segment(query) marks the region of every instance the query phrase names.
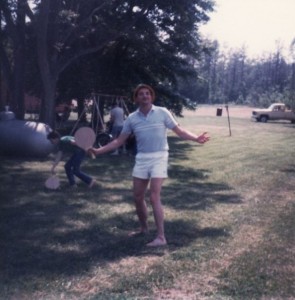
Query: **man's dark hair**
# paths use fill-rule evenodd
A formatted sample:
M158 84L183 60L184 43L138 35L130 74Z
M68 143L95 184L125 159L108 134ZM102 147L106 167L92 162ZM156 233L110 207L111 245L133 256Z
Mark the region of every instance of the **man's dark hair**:
M60 138L60 134L56 131L52 131L47 135L47 139L49 139L47 140L54 139Z

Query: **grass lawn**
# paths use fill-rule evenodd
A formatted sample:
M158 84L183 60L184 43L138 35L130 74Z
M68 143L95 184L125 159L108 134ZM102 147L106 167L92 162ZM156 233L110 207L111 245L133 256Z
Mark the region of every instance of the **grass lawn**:
M186 113L184 118L178 119L182 126L196 132L208 131L212 141L203 146L182 140L169 134L170 154L169 177L164 183L162 198L165 209L165 224L168 246L155 249L148 248L144 245L154 237L155 229L150 208L150 235L130 239L127 234L138 227L132 199L132 181L131 174L134 158L126 155L118 156L103 155L95 160L87 159L82 168L97 178L98 184L91 190L81 183L75 191L68 188L62 165L58 169L62 187L56 191L48 191L43 187L50 170L50 157L41 160L0 157L1 232L0 263L0 299L34 299L38 300L75 299L295 299L295 192L295 125L284 122L255 123L250 121L250 115L235 114L235 108L231 108L231 137L226 116L216 117L211 107L209 112Z

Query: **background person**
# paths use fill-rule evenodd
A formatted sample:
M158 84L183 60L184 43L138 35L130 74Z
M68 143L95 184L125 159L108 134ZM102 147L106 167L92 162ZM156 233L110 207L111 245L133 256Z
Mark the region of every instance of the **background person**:
M119 105L117 102L115 102L112 109L111 108L110 114L111 132L113 139L116 139L120 134L123 128L124 120L125 119L124 115L124 111ZM117 155L119 154L119 150L118 148L111 154L113 155ZM125 143L124 142L123 149L123 153L126 153Z
M89 151L97 155L102 154L117 148L125 142L129 135L133 133L135 136L137 144L136 162L132 173L133 179L133 195L135 203L136 212L139 219L140 227L139 233L143 234L148 231L148 212L145 200L145 192L150 184L150 202L152 206L154 218L157 229L157 235L154 240L147 244L147 246L163 246L167 244L164 229L164 214L160 195L163 182L167 176L168 160L168 154L167 129L170 129L177 134L180 138L197 142L202 144L208 141L209 137L204 133L198 136L180 127L177 122L166 108L153 105L155 98L155 92L151 86L144 84L140 84L135 88L133 97L138 106L137 110L129 115L125 121L123 129L119 137L100 149L94 148Z

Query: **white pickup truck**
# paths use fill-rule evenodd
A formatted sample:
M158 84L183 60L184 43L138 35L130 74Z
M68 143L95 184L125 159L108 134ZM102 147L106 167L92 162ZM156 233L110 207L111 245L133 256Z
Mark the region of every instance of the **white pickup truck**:
M287 106L283 103L273 103L266 109L256 109L252 111L252 115L250 119L255 120L258 122L266 122L270 120L288 120L292 122L290 123L295 123L295 112L287 108Z

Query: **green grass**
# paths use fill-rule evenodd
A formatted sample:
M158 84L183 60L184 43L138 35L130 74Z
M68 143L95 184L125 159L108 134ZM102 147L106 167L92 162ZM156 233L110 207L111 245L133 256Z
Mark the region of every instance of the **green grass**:
M165 205L166 233L169 246L157 249L150 249L143 246L156 234L150 209L151 233L146 237L128 238L128 232L137 228L137 219L134 212L131 189L131 171L134 161L133 157L127 156L116 157L105 155L94 160L89 159L82 165L85 171L96 176L99 185L90 190L82 184L75 190L69 190L61 165L58 170L62 185L59 191L47 191L43 186L50 169L50 158L39 161L1 157L1 196L0 299L290 299L295 298L295 254L294 188L295 184L295 125L280 122L263 124L251 122L247 119L231 118L232 134L230 138L226 118L190 116L179 120L183 126L197 132L208 131L212 140L204 146L180 140L173 135L169 136L170 152L169 179L165 181L162 193L163 204Z

